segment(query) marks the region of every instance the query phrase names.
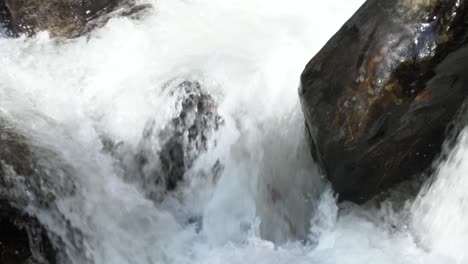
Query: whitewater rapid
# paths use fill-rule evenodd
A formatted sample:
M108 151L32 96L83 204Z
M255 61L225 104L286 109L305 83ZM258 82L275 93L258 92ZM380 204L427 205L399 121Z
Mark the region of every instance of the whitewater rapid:
M434 175L434 182L417 198L396 211L389 200L367 208L348 204L337 205L333 194L311 160L305 143L302 113L298 101L297 88L300 74L308 61L358 8L364 0L336 0L324 1L302 0L246 0L228 1L206 0L159 0L152 2L154 11L140 21L114 17L107 25L88 36L59 42L50 39L45 31L30 39L0 39L0 114L14 121L39 144L55 150L76 169L77 194L57 199L57 209L68 223L84 234L78 243L57 213L30 207L29 213L36 215L49 231L62 239L73 263L120 264L181 263L279 263L353 264L358 263L468 263L465 246L468 242L468 180L463 176L468 170L468 134L463 132L460 141ZM156 204L145 198L140 185L125 181L116 169L114 158L102 151L101 135L132 145L137 145L149 120L159 124L165 124L174 115L174 99L161 91L165 83L174 78L197 80L217 101L226 125L216 133L216 144L196 162L193 170L203 169L218 158L225 167L217 185L195 177L182 189ZM273 186L283 199L274 204L267 199L265 186ZM202 215L203 227L185 223L191 215ZM299 235L292 235L291 222ZM309 244L298 241L309 238Z

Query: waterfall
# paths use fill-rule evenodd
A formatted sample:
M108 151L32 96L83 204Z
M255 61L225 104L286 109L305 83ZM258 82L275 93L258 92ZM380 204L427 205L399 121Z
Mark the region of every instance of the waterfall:
M0 118L25 138L50 174L39 186L54 198L50 206L41 206L41 194L29 193L28 186L14 170L6 172L12 184L11 196L26 197L25 212L37 218L51 236L52 240L63 249L58 263L127 264L175 263L350 263L468 263L464 248L468 236L464 177L467 136L463 131L456 146L439 166L434 178L417 199L396 207L391 199L360 206L348 203L337 204L336 198L311 158L305 142L304 121L297 95L298 78L306 63L364 1L352 0L308 1L247 0L229 1L197 0L153 0L153 12L138 20L121 17L114 17L104 26L83 37L59 41L42 32L33 37L6 38L0 34ZM200 152L185 174L183 182L170 192L154 188L141 178L125 171L123 161L141 147L146 129L153 123L154 135L163 135L171 121L180 114L183 108L179 97L165 88L175 80L195 82L217 103L217 112L224 122L211 135L205 151ZM145 143L148 151L157 153L163 145L158 136ZM214 164L220 164L218 176L208 177ZM108 149L108 142L112 147L123 146L118 155ZM149 159L150 167L158 169L162 164Z

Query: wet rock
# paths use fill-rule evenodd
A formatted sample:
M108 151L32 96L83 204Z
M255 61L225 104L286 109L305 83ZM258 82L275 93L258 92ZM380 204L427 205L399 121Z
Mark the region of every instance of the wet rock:
M110 141L105 141L104 147L111 150L120 160L128 179L136 182L143 183L143 187L154 201L160 201L166 193L177 189L180 183L184 181L187 173L193 166L195 161L208 150L210 144L214 144L214 134L224 122L217 111L217 105L213 97L204 91L199 82L175 80L167 83L163 89L168 92L171 97L175 97L177 113L163 128L154 121L149 121L144 130L141 142L131 151L125 143L115 144ZM205 177L211 177L213 181L217 180L223 169L222 165L216 160L208 171L199 171Z
M12 35L24 34L28 35L32 35L40 31L49 31L53 37L62 37L67 38L79 36L104 23L110 18L110 14L115 13L134 16L138 13L149 7L148 5L136 5L135 0L87 0L81 1L71 0L44 0L40 1L34 0L0 0L0 13L5 13L0 18L6 18L6 23ZM2 6L6 6L6 11Z
M56 251L52 245L45 229L40 224L36 218L29 216L25 214L16 208L12 207L5 201L0 201L0 263L5 264L26 264L30 263L45 264L57 264Z
M26 208L49 209L53 207L56 196L73 195L74 189L73 181L69 177L73 170L52 151L35 145L27 136L23 134L8 121L0 118L0 244L0 263L16 264L27 263L51 264L56 262L57 253L56 248L57 244L52 242L51 236L36 218L26 213Z
M299 92L307 125L312 154L328 177L341 199L362 202L395 184L419 174L429 168L435 157L439 154L447 133L453 127L451 122L462 107L468 93L468 13L466 1L452 0L444 1L368 0L359 10L309 63L302 74Z
M217 114L217 105L212 97L208 94L202 91L199 82L194 82L184 81L176 86L174 90L170 92L173 96L177 96L177 100L181 107L180 112L163 131L158 132L154 131L154 123L149 123L144 132L143 140L140 145L140 149L138 157L140 167L144 173L149 173L155 175L159 175L159 179L163 182L167 190L173 190L177 187L177 183L183 180L184 174L192 167L194 162L200 154L207 151L208 145L222 121L221 117ZM153 153L148 147L156 132L159 139L165 139L163 144L158 154L161 167L156 170L147 168L148 161L155 157L151 157ZM220 169L218 164L214 164L212 169L215 173Z
M6 29L11 28L11 15L4 1L2 0L0 0L0 34L1 33L2 33L1 31L5 31L1 29Z
M0 199L8 201L15 207L22 208L32 204L38 207L45 208L49 207L53 202L57 196L63 197L74 193L75 186L71 176L74 172L72 167L62 160L59 155L48 149L37 145L18 129L13 126L10 122L0 118Z

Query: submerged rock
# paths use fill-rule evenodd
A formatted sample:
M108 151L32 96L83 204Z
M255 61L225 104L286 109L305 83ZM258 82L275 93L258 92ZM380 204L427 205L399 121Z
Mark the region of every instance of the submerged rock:
M0 118L0 200L4 200L9 201L12 206L22 208L32 204L38 207L47 207L51 205L57 196L62 197L68 195L73 194L75 187L72 179L73 169L55 153L47 148L38 146L31 140L8 122Z
M224 122L217 110L217 105L213 97L204 91L199 82L174 80L166 84L163 88L172 97L176 97L176 115L161 130L161 124L157 124L153 121L148 122L143 132L141 141L135 149L131 150L124 142L116 145L109 141L104 142L105 147L111 150L121 162L127 178L131 181L142 183L145 190L150 198L159 202L167 192L174 191L185 179L187 173L193 166L195 161L208 150L210 144L214 144L214 134ZM212 164L210 170L196 173L202 173L216 181L223 169L222 165L217 161Z
M69 177L73 170L54 153L47 149L35 146L31 140L21 133L6 120L0 118L0 243L0 263L31 263L50 264L55 263L57 254L56 247L46 230L35 217L26 214L26 208L47 209L51 208L56 197L73 194L74 190L73 182Z
M184 174L193 167L194 162L202 153L207 151L209 143L222 121L221 117L217 114L217 105L213 98L201 89L201 85L197 82L183 81L174 88L170 93L173 96L177 96L177 102L181 108L179 113L163 131L158 132L154 130L154 122L149 123L144 132L143 139L139 147L139 151L137 159L142 172L153 176L157 180L162 182L165 186L167 190L174 190L179 182L184 179ZM154 158L151 146L151 142L156 134L158 139L163 141L162 146L157 155L160 161L160 168L149 168L148 166ZM218 163L213 165L212 171L216 174L220 168Z
M10 31L12 35L24 34L28 35L32 35L40 31L49 31L52 36L69 38L78 36L90 31L93 28L104 23L109 19L108 13L118 10L119 14L128 15L132 15L145 9L149 5L136 5L134 0L86 0L82 1L70 0L0 0L0 17Z
M368 0L359 10L309 63L302 74L299 92L307 125L312 154L328 177L341 199L362 202L384 190L427 169L438 154L446 137L446 131L451 129L451 122L462 107L468 93L468 2L461 0L434 1L381 0Z

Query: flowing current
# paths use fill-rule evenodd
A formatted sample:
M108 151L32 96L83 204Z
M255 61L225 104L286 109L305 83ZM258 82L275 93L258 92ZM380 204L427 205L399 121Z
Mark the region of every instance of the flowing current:
M112 18L107 25L88 36L63 42L52 41L45 32L31 39L0 39L0 112L30 134L37 143L58 152L77 171L73 175L77 188L73 195L57 198L55 211L28 208L52 234L60 238L72 263L120 264L181 263L319 263L353 264L358 263L468 263L466 248L468 241L468 180L468 133L462 133L457 146L448 152L448 158L439 165L433 180L416 199L398 207L386 200L364 208L349 204L337 204L331 190L321 177L309 156L304 137L304 122L297 95L298 79L306 63L359 7L364 0L289 0L247 0L227 1L205 0L160 0L152 2L154 10L142 19ZM165 124L177 109L173 107L175 99L161 90L173 78L197 80L217 101L225 125L214 134L217 143L196 160L193 170L203 169L217 159L224 166L217 184L195 176L160 202L150 201L144 193L145 184L124 180L111 155L103 151L102 136L130 145L138 145L147 123ZM279 198L273 201L267 198L271 187ZM189 221L193 215L203 220ZM73 230L82 234L78 239Z

